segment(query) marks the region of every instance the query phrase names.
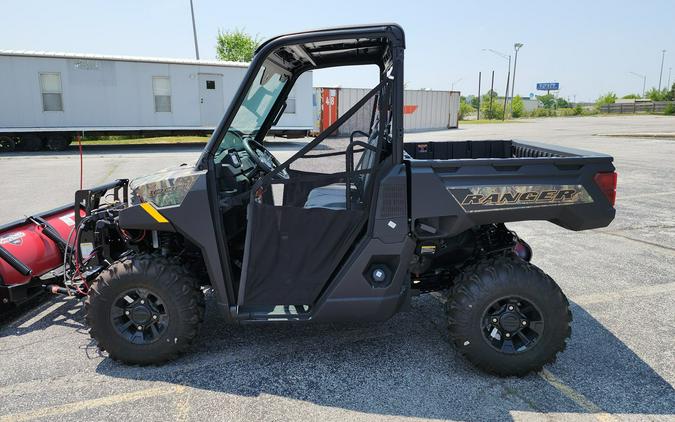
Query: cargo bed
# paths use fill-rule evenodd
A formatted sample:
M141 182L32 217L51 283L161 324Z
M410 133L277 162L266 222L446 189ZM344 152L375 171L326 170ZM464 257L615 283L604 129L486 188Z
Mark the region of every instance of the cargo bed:
M568 229L581 230L607 226L615 216L614 203L616 176L612 157L603 154L530 142L507 140L485 141L444 141L404 143L410 177L411 213L415 235L425 238L442 238L457 234L474 226L488 223L533 220L546 220Z

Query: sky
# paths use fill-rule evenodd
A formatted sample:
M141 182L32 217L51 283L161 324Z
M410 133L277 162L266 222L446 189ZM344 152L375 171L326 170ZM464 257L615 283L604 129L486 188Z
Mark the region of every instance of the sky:
M340 0L335 2L194 0L200 54L202 59L214 59L217 31L238 28L264 39L281 33L348 24L394 22L401 24L406 32L405 83L411 89L458 90L467 95L477 93L478 71L483 73L482 93L488 88L491 70L495 70L495 90L503 95L507 73L507 60L483 49L491 49L513 55L513 43L520 42L524 44L518 55L515 92L523 97L536 92L536 82L560 82L559 96L579 101L591 101L609 90L621 95L642 91L642 79L629 72L646 75L647 88L658 85L662 49L666 50L662 86L667 83L669 68L675 67L675 1L515 1L455 1L393 0L385 2ZM118 55L194 58L194 47L188 0L69 0L65 1L35 0L0 0L0 49L48 51ZM314 76L314 86L368 87L376 78L370 70L317 71Z

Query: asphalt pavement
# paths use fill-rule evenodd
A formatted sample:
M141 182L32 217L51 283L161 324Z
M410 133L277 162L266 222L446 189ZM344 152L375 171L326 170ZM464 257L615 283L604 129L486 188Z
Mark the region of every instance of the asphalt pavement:
M619 177L616 220L607 228L574 233L545 222L526 222L509 225L534 247L533 262L553 277L569 297L574 317L572 337L565 352L542 372L521 378L498 378L481 373L462 358L448 340L442 307L443 295L423 295L413 300L412 309L384 323L293 325L226 325L211 296L207 300L207 318L196 344L188 354L167 365L155 367L130 367L113 361L97 351L83 324L83 310L78 300L53 297L0 323L0 421L21 420L336 420L590 420L675 420L675 163L675 141L639 135L675 132L675 118L658 116L621 116L613 117L555 118L508 124L466 125L456 130L407 134L406 140L479 139L523 139L613 154ZM0 224L71 201L79 183L79 156L73 151L61 153L16 153L0 155ZM85 185L92 185L118 178L130 178L184 162L194 162L200 151L194 147L167 148L154 147L145 149L112 148L86 151L84 161ZM282 161L300 147L298 142L274 144L270 147Z

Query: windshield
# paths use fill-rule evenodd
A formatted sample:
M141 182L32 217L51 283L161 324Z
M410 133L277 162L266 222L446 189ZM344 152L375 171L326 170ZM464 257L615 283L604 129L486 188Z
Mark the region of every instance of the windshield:
M232 148L241 149L241 141L243 137L252 137L257 134L288 80L287 76L272 63L266 62L261 67L244 98L244 99L218 149L221 152Z

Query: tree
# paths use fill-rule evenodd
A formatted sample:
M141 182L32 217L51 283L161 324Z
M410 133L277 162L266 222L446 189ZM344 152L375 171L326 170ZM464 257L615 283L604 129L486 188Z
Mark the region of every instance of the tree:
M537 98L542 104L544 109L551 109L555 106L556 102L556 100L553 94L547 94L545 95L537 96Z
M570 106L569 102L567 101L563 98L557 98L556 101L556 107L559 108L569 108Z
M512 117L517 118L521 117L524 115L524 111L525 111L523 99L518 95L516 95L512 100Z
M254 55L256 49L260 43L258 36L254 37L239 29L234 29L236 30L223 32L219 30L217 37L217 43L216 47L218 59L227 61L244 62L250 62Z
M616 94L612 92L609 92L599 97L596 101L596 107L601 107L601 106L615 103L617 98Z

